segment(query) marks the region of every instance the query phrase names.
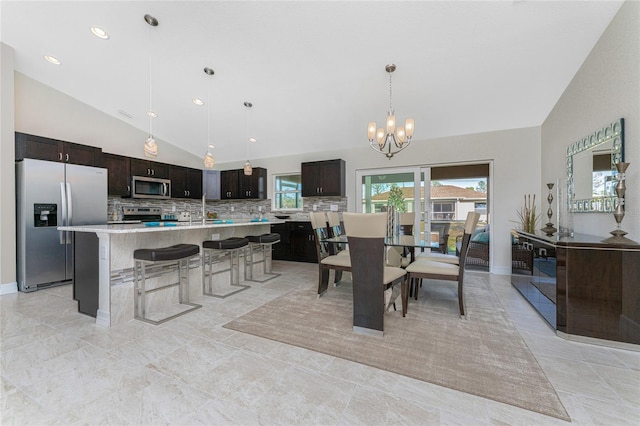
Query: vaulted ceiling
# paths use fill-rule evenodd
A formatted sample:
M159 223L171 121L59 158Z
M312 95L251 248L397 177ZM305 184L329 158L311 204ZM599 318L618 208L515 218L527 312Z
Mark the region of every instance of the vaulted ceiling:
M207 148L208 128L218 162L243 161L249 149L253 159L366 145L367 122L384 120L389 104L389 78L384 65L395 62L397 69L393 74L393 105L399 120L415 118L417 140L453 135L541 125L621 5L620 1L496 1L492 2L434 1L297 1L157 1L61 2L1 1L1 41L15 49L16 70L144 131L149 130L149 105L159 116L152 120L154 136L201 157ZM110 34L106 41L91 34L90 26L99 26ZM153 28L142 19L146 13L156 17L160 24ZM46 54L59 58L61 65L53 65L42 59ZM197 107L191 99L200 97L206 105ZM216 73L208 77L202 68L211 67ZM247 136L257 137L257 143L247 144ZM245 100L254 103L250 111L244 107Z

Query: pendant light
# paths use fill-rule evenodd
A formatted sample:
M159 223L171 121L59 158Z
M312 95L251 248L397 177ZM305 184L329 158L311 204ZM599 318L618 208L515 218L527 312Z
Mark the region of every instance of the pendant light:
M247 147L247 159L243 168L244 174L248 176L252 175L253 169L251 163L248 158L249 146L249 142L256 142L256 138L248 136L248 113L250 109L253 106L252 103L247 101L243 103L246 108L246 115L245 124L247 139L246 145Z
M144 152L145 156L155 158L158 154L158 148L156 140L153 138L152 129L152 120L158 116L152 109L152 91L151 60L151 30L149 30L149 101L149 109L147 113L149 120L149 135L144 144ZM144 21L152 27L158 27L158 20L154 17L148 14L144 16Z
M214 147L210 140L210 84L207 87L207 141L208 145L207 150L204 156L204 167L208 169L212 169L214 167L215 161L213 154L211 151ZM214 70L208 67L204 67L204 71L207 76L211 76L214 75Z

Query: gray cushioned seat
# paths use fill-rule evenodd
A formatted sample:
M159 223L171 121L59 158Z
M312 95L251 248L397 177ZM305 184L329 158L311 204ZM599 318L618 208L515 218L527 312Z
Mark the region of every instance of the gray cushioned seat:
M246 239L250 242L255 243L266 244L275 243L280 241L280 234L276 233L269 233L265 234L252 236L247 236Z
M241 248L248 245L249 241L247 238L239 237L231 237L226 239L220 240L209 240L203 241L203 248L209 249L222 250L229 250Z
M177 260L195 255L199 253L200 249L198 245L190 244L178 244L173 246L163 248L145 249L138 249L134 251L134 259L156 262L157 261L166 261Z

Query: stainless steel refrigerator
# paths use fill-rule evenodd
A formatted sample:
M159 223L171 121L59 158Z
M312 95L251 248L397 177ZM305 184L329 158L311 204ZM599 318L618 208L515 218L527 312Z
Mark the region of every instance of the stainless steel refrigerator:
M18 287L20 291L30 292L42 287L71 282L73 278L73 232L58 231L56 226L76 225L107 224L107 169L31 159L25 159L16 163L17 229L17 269Z

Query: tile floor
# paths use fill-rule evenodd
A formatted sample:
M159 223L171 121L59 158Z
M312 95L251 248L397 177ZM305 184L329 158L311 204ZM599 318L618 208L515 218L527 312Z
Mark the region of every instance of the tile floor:
M274 270L283 276L223 300L205 297L200 302L204 308L158 326L134 320L110 330L96 326L93 319L77 313L69 285L26 294L22 293L0 296L1 352L0 425L92 425L97 424L132 425L315 424L329 425L350 424L456 425L503 424L530 425L568 424L561 420L318 353L225 329L221 325L295 288L314 286L317 275L317 265L274 261ZM640 418L640 353L568 341L559 338L511 286L508 277L470 271L473 276L488 280L558 393L575 425L637 425Z

